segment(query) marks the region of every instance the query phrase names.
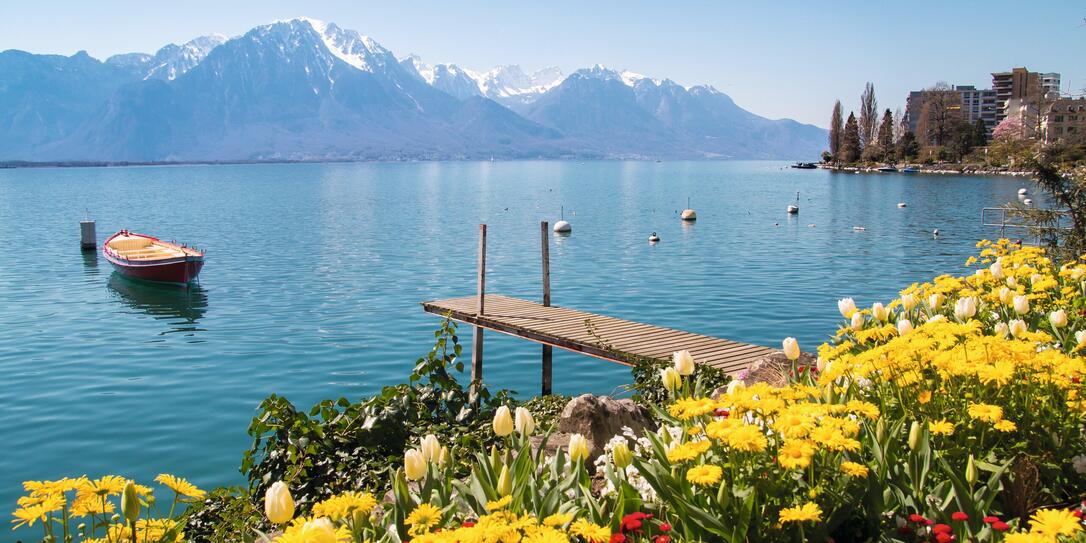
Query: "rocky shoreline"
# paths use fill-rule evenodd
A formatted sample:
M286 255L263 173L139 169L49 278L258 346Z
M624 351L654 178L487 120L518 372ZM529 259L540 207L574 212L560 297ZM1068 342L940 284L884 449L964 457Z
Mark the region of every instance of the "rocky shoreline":
M979 165L941 164L931 165L908 165L918 171L914 173L927 174L956 175L999 175L1021 177L1031 177L1035 172L1028 170L1016 170L1004 167L990 167ZM853 173L885 173L879 171L880 166L852 166L825 164L819 164L819 168L835 171Z

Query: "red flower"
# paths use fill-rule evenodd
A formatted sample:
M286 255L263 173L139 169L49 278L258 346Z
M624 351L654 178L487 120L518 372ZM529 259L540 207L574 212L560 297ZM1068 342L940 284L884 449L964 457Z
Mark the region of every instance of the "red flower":
M1009 525L1004 522L997 520L991 524L992 529L996 531L1001 532L1005 531L1009 529Z
M938 543L948 543L954 540L956 538L948 533L937 533L935 538Z
M997 522L1001 519L998 518L1000 517L988 515L990 516L986 516L982 519L984 523L991 524Z
M660 531L665 533L670 531L673 527L668 523L662 523L659 527Z
M1083 512L1079 509L1077 509L1072 511L1072 515L1076 517L1077 518L1082 518L1083 516Z
M964 521L969 519L968 513L960 512L954 512L951 516L952 520L959 521Z
M917 523L921 523L925 521L926 519L922 516L918 514L914 513L914 514L909 515L908 520L911 522Z
M912 528L908 526L902 526L897 529L897 533L904 535L909 535L913 533L913 528Z
M610 539L610 543L623 543L626 541L626 537L620 533L614 533Z
M940 523L935 525L932 529L933 532L937 534L944 533L951 533L953 530L949 525Z
M476 522L472 521L465 521L462 523L462 527L468 528L472 527L476 525Z
M730 411L727 409L716 409L713 416L726 418L730 416Z
M631 531L636 531L641 529L643 524L643 520L652 518L652 515L639 512L634 512L623 517L621 521L620 531L624 532Z
M654 539L654 543L670 543L670 537L666 535L659 535Z

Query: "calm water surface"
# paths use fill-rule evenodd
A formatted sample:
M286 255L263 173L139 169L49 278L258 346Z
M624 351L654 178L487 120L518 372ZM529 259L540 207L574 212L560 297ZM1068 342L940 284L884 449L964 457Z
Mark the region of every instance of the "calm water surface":
M789 169L777 162L502 162L494 163L330 164L0 170L0 437L0 512L14 503L20 480L117 472L146 481L161 471L176 472L205 487L243 481L237 469L249 439L244 431L260 400L274 391L306 407L324 398L362 396L401 380L429 347L437 319L420 311L419 301L473 293L478 223L489 223L488 291L535 298L539 296L539 220L556 221L563 205L574 234L553 240L551 252L554 303L631 319L772 346L790 334L811 350L835 328L837 298L853 294L862 305L887 298L912 281L959 270L977 239L996 235L979 224L980 208L1014 200L1022 179L889 174L859 175ZM200 285L186 290L135 283L114 275L104 258L78 251L78 225L87 208L98 222L99 241L121 227L197 244L209 254ZM486 374L489 384L530 393L539 390L539 346L494 333L487 339ZM555 353L555 391L609 393L630 380L625 368L560 351ZM683 225L677 217L689 198L700 220ZM800 191L799 217L783 212ZM645 241L653 230L663 239L653 247Z

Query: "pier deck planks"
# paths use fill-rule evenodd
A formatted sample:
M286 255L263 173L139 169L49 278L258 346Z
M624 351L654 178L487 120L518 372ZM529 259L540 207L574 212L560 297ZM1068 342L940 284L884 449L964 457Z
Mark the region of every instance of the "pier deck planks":
M485 297L485 310L481 318L477 313L478 296L473 296L422 302L425 311L442 316L449 315L454 320L602 359L629 365L628 356L668 359L673 352L686 349L691 352L696 362L719 368L731 374L746 369L753 361L778 351L770 348L702 335L565 308L544 305L531 301L488 293ZM598 337L594 337L585 322L590 322Z

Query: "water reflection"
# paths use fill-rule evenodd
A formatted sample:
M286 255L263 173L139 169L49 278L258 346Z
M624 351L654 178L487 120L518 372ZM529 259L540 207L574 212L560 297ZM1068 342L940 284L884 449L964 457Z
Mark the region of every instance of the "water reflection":
M205 315L208 305L207 291L202 286L195 284L183 286L150 283L127 278L114 272L109 279L107 286L111 294L119 301L130 308L159 320L167 321L171 328L161 334L183 332L193 333L204 330L197 326L199 320Z
M91 276L99 274L97 252L96 250L91 250L87 251L81 251L84 270L84 274Z

